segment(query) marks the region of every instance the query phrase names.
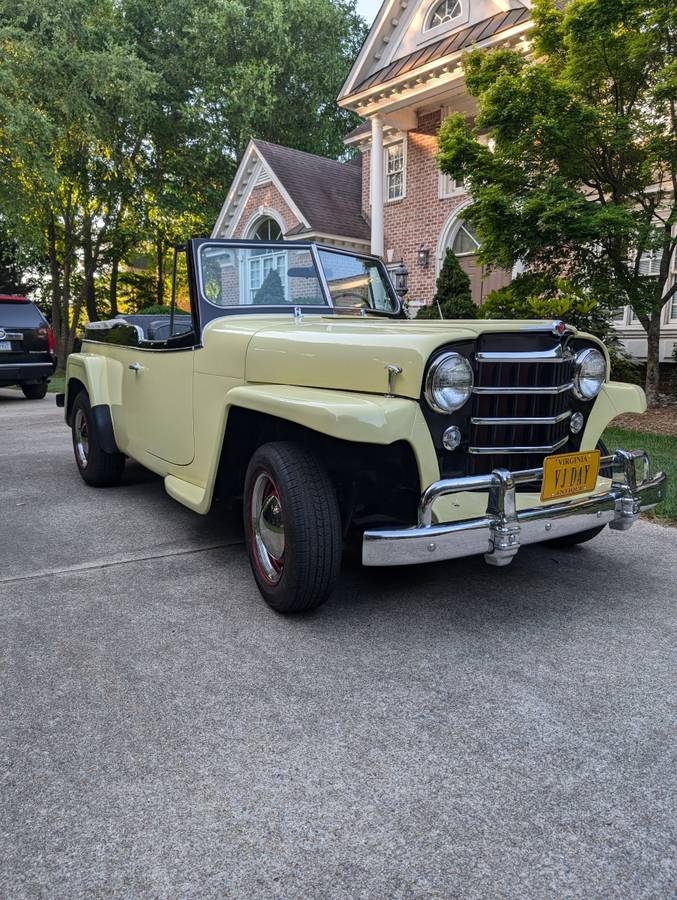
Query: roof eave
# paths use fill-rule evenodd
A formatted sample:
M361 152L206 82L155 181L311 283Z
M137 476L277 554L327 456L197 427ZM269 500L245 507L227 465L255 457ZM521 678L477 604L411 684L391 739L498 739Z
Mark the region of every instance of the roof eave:
M337 100L338 105L364 116L391 107L391 97L395 102L392 108L396 108L406 91L406 99L415 99L426 93L430 81L453 72L456 77L447 81L462 80L463 72L461 61L463 56L470 48L464 47L418 68L411 69L403 75L375 85L358 92L347 94ZM497 33L471 46L474 48L485 49L495 45L518 43L525 33L533 28L533 20L527 20Z

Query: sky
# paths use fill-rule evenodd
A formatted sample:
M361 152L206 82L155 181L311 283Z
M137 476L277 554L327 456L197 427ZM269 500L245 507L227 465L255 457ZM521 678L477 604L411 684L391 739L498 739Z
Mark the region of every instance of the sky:
M382 0L357 0L357 10L367 21L371 25L381 5Z

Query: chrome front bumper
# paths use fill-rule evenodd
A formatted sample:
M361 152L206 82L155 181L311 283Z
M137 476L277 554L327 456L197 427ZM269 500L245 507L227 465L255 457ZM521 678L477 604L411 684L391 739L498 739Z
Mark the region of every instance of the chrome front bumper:
M652 477L648 455L642 450L630 451L617 450L601 460L601 468L613 470L611 488L605 492L548 505L518 510L516 506L516 485L542 480L543 468L513 472L503 469L494 470L490 475L441 480L427 487L420 500L417 527L365 531L361 557L365 566L386 566L423 563L483 554L487 563L502 566L509 564L521 546L581 532L606 524L617 530L627 530L638 518L640 511L652 508L665 497L666 476L661 472ZM432 524L432 504L442 496L475 490L488 490L487 510L485 516L444 524ZM641 478L636 472L641 465Z

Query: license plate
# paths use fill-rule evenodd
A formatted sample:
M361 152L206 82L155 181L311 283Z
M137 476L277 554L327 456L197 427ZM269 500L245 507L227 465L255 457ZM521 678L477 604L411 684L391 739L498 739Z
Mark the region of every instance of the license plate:
M2 340L4 341L0 341L0 351L11 351L12 347L11 343L10 341Z
M596 450L548 457L544 461L544 474L541 495L541 500L545 501L592 492L596 485L600 463L600 450Z

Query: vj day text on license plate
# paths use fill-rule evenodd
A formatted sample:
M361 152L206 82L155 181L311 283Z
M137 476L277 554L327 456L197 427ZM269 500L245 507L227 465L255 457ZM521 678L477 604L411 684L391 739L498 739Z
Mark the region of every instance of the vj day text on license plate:
M600 459L600 450L591 451L547 457L544 461L544 475L541 496L541 500L544 501L592 492L595 487L599 471Z

